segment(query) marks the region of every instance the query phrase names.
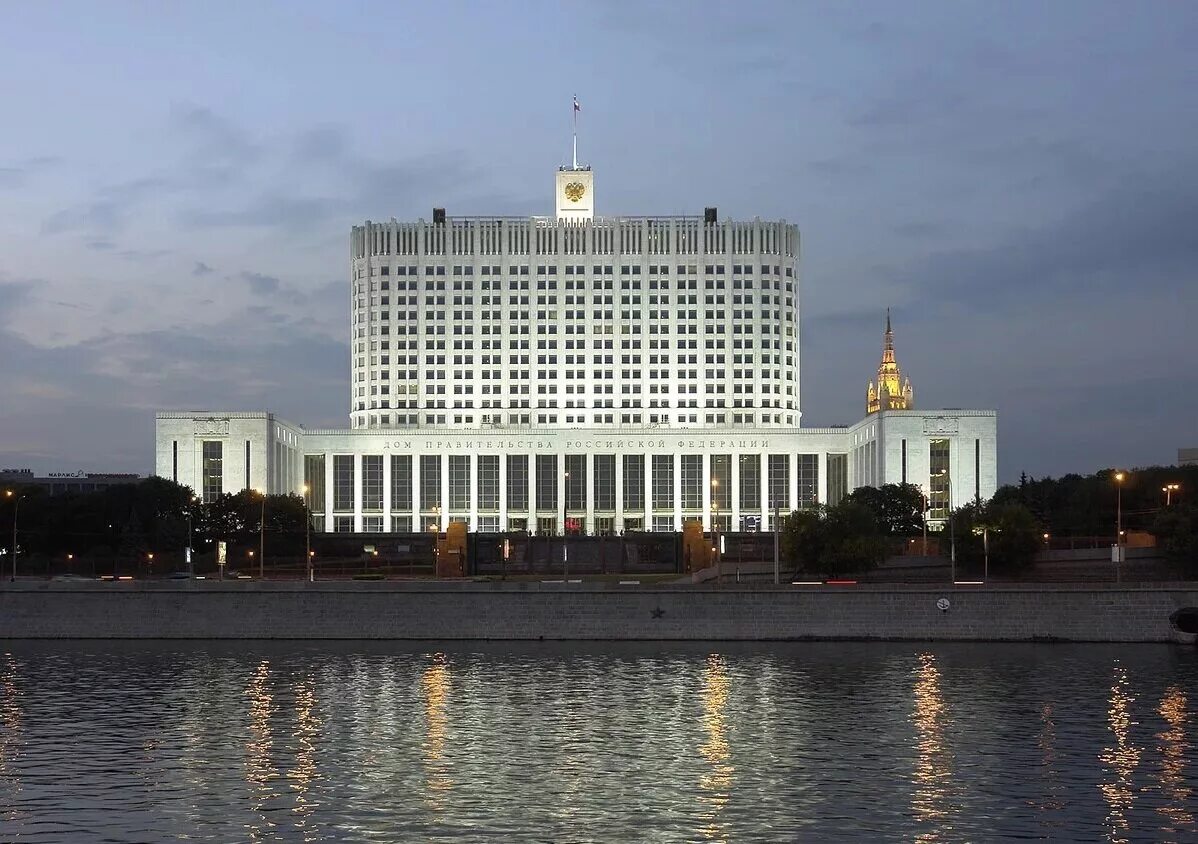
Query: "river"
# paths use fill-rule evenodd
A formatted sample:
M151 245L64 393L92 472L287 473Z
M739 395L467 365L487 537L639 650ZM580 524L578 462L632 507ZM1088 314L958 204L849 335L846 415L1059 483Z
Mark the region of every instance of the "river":
M0 642L0 841L57 841L660 842L902 841L945 842L1037 838L1058 841L1198 841L1198 650L1167 646L824 643L765 644Z

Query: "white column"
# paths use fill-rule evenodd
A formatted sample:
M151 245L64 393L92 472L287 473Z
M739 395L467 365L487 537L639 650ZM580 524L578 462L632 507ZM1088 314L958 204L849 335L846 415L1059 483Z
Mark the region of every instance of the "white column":
M331 452L324 452L325 491L324 512L324 528L326 532L332 532L334 528L334 474L333 470L334 456Z
M528 527L530 534L536 534L538 528L536 515L537 511L536 486L536 464L535 455L531 454L525 456L527 464L528 492Z
M702 458L703 462L702 467L702 524L705 531L712 531L712 514L711 510L712 498L710 467L710 454L704 453Z
M565 486L566 456L564 452L556 455L556 484L557 494L555 498L555 518L557 522L559 534L565 536Z
M828 453L825 451L820 451L817 462L819 476L817 486L817 503L822 504L826 504L828 500Z
M586 482L584 491L585 503L586 533L592 535L596 534L594 516L594 490L595 484L594 453L589 451L585 454Z
M673 474L673 490L672 494L673 512L673 527L675 532L680 532L682 528L681 487L681 453L674 453L672 456Z
M623 517L624 519L623 508L623 485L624 457L622 453L617 453L615 459L615 505L614 528L617 535L621 534L624 528Z
M797 453L791 453L787 455L788 465L788 496L789 508L788 512L795 512L798 508L798 457Z
M479 503L478 496L479 490L478 477L478 452L472 452L469 456L469 481L470 505L468 519L468 531L473 532L478 531L478 519Z
M761 525L760 530L764 532L769 531L772 518L772 510L770 506L769 491L769 455L762 452L759 456L759 479L761 490L760 498L761 504Z
M642 459L644 479L644 494L643 498L645 514L644 527L645 532L653 529L652 518L652 454L643 454Z
M411 482L412 490L411 523L413 531L420 532L427 530L427 525L423 523L420 513L420 460L419 455L413 453L410 457L411 463Z
M391 514L392 506L391 455L384 450L382 457L383 497L383 515L382 528L384 532L390 532L392 528Z
M362 455L356 452L353 456L353 507L354 531L359 533L363 531L362 494L361 486L362 482Z
M439 455L440 470L440 486L439 501L440 507L439 532L446 532L449 521L449 456L446 452Z
M741 455L735 452L730 455L729 473L731 513L731 531L740 531L740 474L739 470Z
M499 531L507 531L507 454L501 453L498 458L499 470Z

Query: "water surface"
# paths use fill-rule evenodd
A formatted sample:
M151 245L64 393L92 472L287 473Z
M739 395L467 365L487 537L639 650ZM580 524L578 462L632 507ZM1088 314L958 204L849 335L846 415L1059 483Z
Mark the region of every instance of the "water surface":
M0 840L247 841L773 842L778 841L1198 841L1198 655L1193 648L1160 646L820 643L714 644L23 643L0 643Z

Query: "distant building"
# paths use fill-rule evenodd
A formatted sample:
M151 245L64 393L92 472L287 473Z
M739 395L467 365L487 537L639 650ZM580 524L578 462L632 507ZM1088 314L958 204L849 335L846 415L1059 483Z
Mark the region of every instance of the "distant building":
M1198 448L1182 448L1178 450L1178 457L1177 462L1179 466L1198 465Z
M36 476L30 469L1 469L0 474L0 487L19 486L25 487L34 486L45 488L50 495L59 495L69 493L88 493L103 490L112 486L137 483L143 479L141 475L122 473L86 473L81 471L68 473L50 473L44 476Z

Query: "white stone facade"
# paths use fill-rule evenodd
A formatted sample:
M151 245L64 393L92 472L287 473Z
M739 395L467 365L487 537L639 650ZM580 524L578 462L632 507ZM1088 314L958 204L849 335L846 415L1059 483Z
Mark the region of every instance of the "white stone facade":
M942 518L951 486L951 506L991 497L996 487L996 417L993 411L893 411L874 414L850 428L713 430L519 428L512 430L413 429L306 430L264 413L158 413L157 418L157 474L193 488L207 498L248 488L298 494L307 486L307 501L319 529L375 533L443 529L452 521L465 522L471 531L526 530L536 533L560 533L567 518L571 529L588 533L633 530L678 531L685 520L699 519L708 530L714 522L723 530L769 530L774 515L822 503L835 503L855 487L905 482L917 485L932 497L933 518ZM936 464L937 443L943 443L944 464Z
M318 528L349 532L406 532L464 522L473 530L620 532L625 530L676 531L690 518L728 530L768 530L777 512L835 502L856 487L909 481L930 495L934 516L996 490L996 414L992 411L883 410L845 428L800 428L798 229L784 221L718 221L713 208L700 217L594 217L592 171L565 167L555 181L556 218L453 218L435 210L434 221L370 223L352 228L350 247L351 380L350 429L309 431L264 412L187 411L157 413L156 473L193 488L206 499L248 488L295 494L304 489Z

